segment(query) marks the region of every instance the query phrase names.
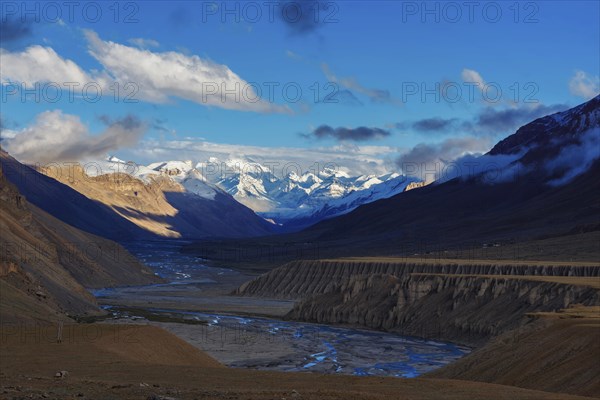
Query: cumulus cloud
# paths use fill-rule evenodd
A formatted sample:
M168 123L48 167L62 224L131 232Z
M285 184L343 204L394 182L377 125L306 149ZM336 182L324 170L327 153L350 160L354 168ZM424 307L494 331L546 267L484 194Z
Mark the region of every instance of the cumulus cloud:
M2 51L0 55L2 59L2 67L0 79L3 84L7 84L12 82L25 84L29 89L37 83L45 83L49 82L58 83L61 87L66 83L72 82L84 85L93 82L101 82L105 85L105 79L100 76L92 76L79 67L76 63L68 59L64 59L55 52L52 48L35 45L20 52L14 52Z
M582 97L587 100L592 98L596 96L600 93L600 77L598 76L588 75L585 71L577 70L572 78L570 79L569 84L570 93L576 96Z
M155 47L159 47L160 45L158 41L152 39L138 38L133 38L128 40L128 42L138 47L143 49L147 49Z
M95 135L90 132L87 126L82 123L78 116L66 114L59 110L43 112L37 116L33 124L19 131L11 139L7 139L4 145L6 150L19 160L29 163L46 163L58 161L77 161L92 158L104 157L107 153L123 148L131 147L136 145L146 130L146 126L136 117L129 115L123 118L114 120L107 120L108 125L104 131Z
M252 85L242 79L226 66L195 56L189 56L175 52L154 53L109 41L102 41L94 31L84 32L90 44L89 53L99 61L116 81L135 83L139 88L138 97L151 102L162 103L168 101L170 97L182 98L201 104L235 110L263 112L285 112L290 111L285 107L271 104L260 99ZM234 89L236 95L225 93Z
M90 54L105 68L101 71L85 71L74 62L63 58L50 47L32 46L20 52L2 51L1 83L6 84L12 82L20 82L30 87L39 82L53 82L62 87L71 83L78 83L80 88L89 83L96 82L104 93L113 93L109 86L116 81L123 89L128 87L136 89L133 98L153 103L164 103L176 98L188 100L199 104L234 110L268 113L290 113L289 107L275 104L263 100L255 89L257 85L250 84L241 78L226 66L194 55L190 56L173 51L160 53L103 40L94 32L89 30L84 32L88 41Z
M390 136L390 132L379 128L362 127L352 128L348 128L342 127L334 128L328 125L321 125L309 134L302 134L303 137L320 139L331 138L341 141L364 141L368 140L379 139Z
M0 114L0 144L4 140L12 138L16 135L16 131L13 130L8 127L9 124L3 115Z
M502 97L500 97L496 91L496 85L493 83L487 83L479 72L472 69L466 68L462 70L461 75L462 80L467 84L474 85L479 91L483 102L489 105L496 105L504 103L514 104L514 102L508 101L503 101Z
M374 103L386 103L400 105L401 103L399 100L394 98L388 90L369 88L362 85L354 77L347 77L345 78L336 76L330 69L327 64L323 63L321 67L324 74L329 81L337 84L341 87L350 91L354 91L367 97Z

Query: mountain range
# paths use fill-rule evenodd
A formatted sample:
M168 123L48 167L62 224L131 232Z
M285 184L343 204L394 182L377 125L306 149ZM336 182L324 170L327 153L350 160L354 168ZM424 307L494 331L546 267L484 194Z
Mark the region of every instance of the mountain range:
M502 245L552 237L600 231L600 95L586 103L568 110L543 117L525 125L480 157L466 156L456 161L457 165L470 165L460 175L363 205L348 213L313 225L300 232L258 240L248 239L233 242L205 241L189 246L187 251L201 253L218 261L234 262L234 260L219 260L220 248L248 248L247 254L256 254L255 263L278 263L293 259L301 251L305 258L322 258L342 256L388 255L401 256L439 252L448 254L453 249L480 248L487 243ZM278 254L270 260L264 260L264 251L255 249L269 247L269 254ZM595 248L585 248L591 257L599 253L596 242ZM253 264L246 256L242 263ZM564 248L545 251L568 251Z
M589 225L597 214L597 204L592 196L596 186L592 173L597 167L599 142L600 100L596 98L567 111L540 118L524 126L479 157L468 155L455 161L458 166L471 165L459 176L451 179L442 177L427 187L415 179L398 174L351 176L343 171L330 169L277 176L267 167L250 160L234 159L222 161L214 158L195 164L190 161L168 161L142 166L113 157L92 165L69 165L35 168L23 165L3 152L0 158L4 174L32 204L67 223L87 232L122 242L130 240L155 238L196 239L258 237L305 229L299 235L314 240L335 237L339 244L350 238L387 251L416 241L442 244L464 240L503 239L561 229L566 232L574 224ZM556 208L563 196L572 196L568 201L580 208Z
M290 172L282 176L278 176L266 166L254 161L245 159L233 159L221 160L211 157L208 161L197 163L194 167L192 162L172 161L152 164L146 167L141 167L137 175L147 175L146 168L152 171L159 171L175 178L185 186L188 191L207 196L220 190L229 194L239 202L252 209L259 215L288 230L296 230L322 220L346 213L363 204L400 193L412 182L417 180L395 173L380 175L367 175L353 176L341 170L332 168L324 168L318 171L308 171L301 174Z
M103 161L103 168L114 168L112 173L94 174L82 166L34 168L20 163L5 152L0 151L0 222L2 229L0 276L3 296L10 296L12 303L30 311L33 319L48 313L58 316L68 313L95 315L100 311L85 288L158 282L157 278L115 242L169 237L199 239L183 250L232 266L241 263L269 266L291 259L348 256L413 255L484 246L487 242L500 246L531 240L558 237L575 238L560 247L539 247L535 258L552 257L553 252L593 258L599 255L597 236L600 227L600 96L577 107L532 121L479 157L466 156L456 162L476 164L470 173L424 185L395 174L354 178L334 171L277 178L261 170L261 175L239 173L220 179L207 179L206 165L172 161L131 169L133 165L114 158ZM299 216L327 218L298 232L281 234L278 223L269 222L236 199L275 204L275 208L259 213L299 220ZM306 204L310 212L283 213L282 204ZM14 308L0 311L6 321L16 318ZM244 254L244 260L231 260L231 254ZM123 258L108 257L116 252Z

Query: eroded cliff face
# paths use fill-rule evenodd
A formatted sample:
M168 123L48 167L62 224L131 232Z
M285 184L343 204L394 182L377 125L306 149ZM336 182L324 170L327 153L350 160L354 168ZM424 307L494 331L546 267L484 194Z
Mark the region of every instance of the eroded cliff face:
M600 265L541 263L512 263L460 260L393 261L355 260L308 260L288 263L244 284L235 293L244 296L255 296L294 299L300 299L310 295L328 293L339 289L342 284L355 275L366 276L377 274L385 274L398 277L415 273L438 274L485 275L514 276L582 277L600 277Z
M323 323L339 323L365 326L371 328L398 332L403 334L445 340L474 345L480 344L490 338L517 327L528 321L527 313L539 311L552 311L568 307L573 304L593 305L600 304L599 292L592 288L557 283L499 278L488 278L453 276L429 276L425 275L397 277L377 274L368 276L355 275L342 284L338 289L328 293L312 296L299 302L286 318Z
M490 263L445 263L328 261L307 261L288 264L241 286L236 293L242 295L298 299L298 303L286 318L322 323L350 324L428 338L446 340L471 345L478 345L497 335L529 322L528 312L552 311L568 307L573 304L594 305L600 304L599 291L589 286L560 282L560 277L594 278L599 276L600 266L534 265L497 265ZM556 281L542 281L549 278Z

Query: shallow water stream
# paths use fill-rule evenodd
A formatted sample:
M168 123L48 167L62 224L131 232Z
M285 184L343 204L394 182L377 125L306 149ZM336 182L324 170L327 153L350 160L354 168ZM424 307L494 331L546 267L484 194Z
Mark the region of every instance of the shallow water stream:
M214 299L214 292L221 288L229 289L228 285L236 285L245 279L240 273L230 269L208 267L200 259L177 252L180 244L174 242L137 244L130 246L131 251L170 283L158 285L98 290L94 291L100 303L114 312L114 318L140 320L134 309L118 307L121 300L143 296L148 306L138 315L167 317L182 323L156 322L229 366L286 371L302 371L364 375L395 376L409 378L417 376L455 361L469 352L469 348L453 344L375 331L254 317L187 310L184 300L205 292ZM175 293L178 297L177 309L160 307L166 295L173 297ZM242 298L230 296L235 301L246 301Z

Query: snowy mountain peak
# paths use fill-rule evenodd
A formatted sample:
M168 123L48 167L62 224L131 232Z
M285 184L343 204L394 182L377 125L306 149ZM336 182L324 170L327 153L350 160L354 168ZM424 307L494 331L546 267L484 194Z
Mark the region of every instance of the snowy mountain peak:
M291 170L284 176L276 176L268 165L239 157L223 160L212 157L195 165L192 161L168 161L152 163L147 166L137 166L134 175L145 182L149 183L158 178L167 178L179 184L188 192L213 201L219 192L227 193L264 218L272 220L276 223L299 227L348 212L363 204L398 194L404 191L405 187L415 180L395 173L388 173L380 176L374 175L353 176L346 171L333 168L324 168L319 171L312 170L304 172ZM122 169L128 164L115 157L109 157L106 161L114 170L115 165Z
M382 176L370 175L353 176L346 171L334 168L324 168L318 171L312 170L304 172L292 170L281 176L276 176L271 168L258 162L238 157L225 160L212 157L206 161L197 163L196 168L208 182L224 191L265 218L273 220L280 224L305 225L319 220L348 212L362 204L398 194L413 180L396 173L388 173Z

